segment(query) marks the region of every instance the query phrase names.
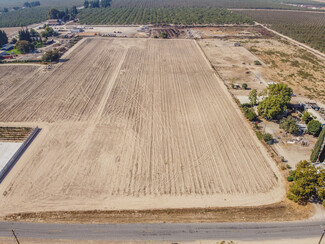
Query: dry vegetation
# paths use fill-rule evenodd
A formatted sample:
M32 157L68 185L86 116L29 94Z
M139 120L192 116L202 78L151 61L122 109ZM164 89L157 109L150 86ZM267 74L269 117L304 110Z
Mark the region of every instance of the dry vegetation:
M319 59L312 54L298 47L292 45L285 41L274 39L260 39L258 40L248 40L242 44L250 51L266 63L268 67L264 72L263 76L268 80L284 83L290 85L294 90L296 94L301 94L318 101L325 102L325 62Z
M65 58L70 59L49 71L34 71L32 77L27 75L23 82L16 83L3 94L0 103L0 119L6 124L22 125L31 124L40 126L42 131L0 187L1 196L0 215L18 212L33 211L135 209L198 207L219 206L253 206L271 203L281 200L284 193L282 179L275 164L245 121L240 111L221 81L217 77L194 40L106 39L84 39ZM12 75L8 74L0 78L1 84Z

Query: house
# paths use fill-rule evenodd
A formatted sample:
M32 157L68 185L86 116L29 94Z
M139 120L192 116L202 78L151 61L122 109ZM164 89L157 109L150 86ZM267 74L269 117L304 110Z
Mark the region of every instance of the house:
M0 56L8 55L7 54L7 52L5 51L0 51Z
M2 46L1 50L8 51L13 49L14 48L14 44L7 44Z
M62 23L63 22L59 19L51 19L47 20L47 25L52 26L61 25Z

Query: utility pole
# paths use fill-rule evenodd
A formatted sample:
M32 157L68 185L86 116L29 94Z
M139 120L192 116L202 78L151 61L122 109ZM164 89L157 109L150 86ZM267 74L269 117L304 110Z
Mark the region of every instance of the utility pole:
M13 229L12 232L17 243L17 244L21 244L20 243ZM324 234L324 233L323 232L323 234Z

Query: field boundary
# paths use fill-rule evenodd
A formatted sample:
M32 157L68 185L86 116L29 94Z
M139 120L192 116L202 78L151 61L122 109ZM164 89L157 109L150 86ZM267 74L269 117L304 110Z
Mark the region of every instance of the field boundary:
M40 132L41 128L40 130L37 126L29 136L19 148L11 158L0 172L0 183L2 182L14 166L23 154L27 149L37 135Z

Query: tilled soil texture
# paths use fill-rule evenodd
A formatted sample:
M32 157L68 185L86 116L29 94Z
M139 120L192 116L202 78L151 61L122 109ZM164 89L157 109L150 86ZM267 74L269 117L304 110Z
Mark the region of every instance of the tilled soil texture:
M24 82L6 90L0 102L0 121L7 125L38 125L42 130L36 139L0 186L0 215L20 212L98 210L175 208L242 206L255 206L273 203L281 200L285 192L281 176L275 164L261 143L256 137L222 82L217 76L195 41L190 40L115 39L94 38L84 40L66 57L67 61L46 72L35 72L32 77L26 76ZM0 85L7 77L1 76Z

